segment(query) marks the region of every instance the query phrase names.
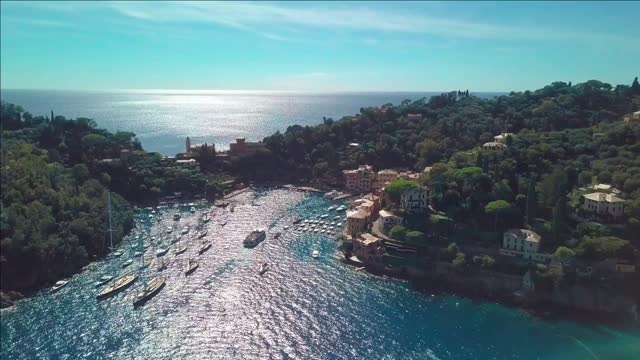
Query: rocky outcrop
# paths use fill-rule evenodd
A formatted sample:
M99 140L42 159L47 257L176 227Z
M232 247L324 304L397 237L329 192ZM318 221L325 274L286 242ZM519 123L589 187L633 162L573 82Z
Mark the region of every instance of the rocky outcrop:
M14 305L15 301L16 301L23 298L23 296L21 293L13 291L5 292L0 291L0 308L4 308L9 307Z

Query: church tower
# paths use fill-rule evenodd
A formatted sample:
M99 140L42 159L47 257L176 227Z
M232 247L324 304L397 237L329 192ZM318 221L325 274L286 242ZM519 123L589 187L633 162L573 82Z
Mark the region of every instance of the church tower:
M184 152L189 153L190 151L191 145L190 138L188 137L186 137L186 151Z

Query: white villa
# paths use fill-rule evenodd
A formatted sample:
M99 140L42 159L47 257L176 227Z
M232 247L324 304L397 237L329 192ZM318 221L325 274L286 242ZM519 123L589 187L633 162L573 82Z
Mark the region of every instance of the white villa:
M614 194L608 194L599 192L583 195L585 201L583 207L588 210L600 214L608 214L614 217L619 217L623 215L624 200L620 198Z
M515 134L511 133L508 133L504 132L496 136L494 136L494 141L497 142L502 142L506 141L506 138Z
M503 255L507 256L520 257L538 262L546 262L551 258L551 254L541 253L539 251L540 239L542 238L536 233L530 230L522 229L510 229L505 232L503 236L503 245L499 252Z
M488 142L482 145L482 150L494 151L503 150L507 147L506 145L500 142Z
M385 231L387 231L396 225L400 225L402 222L402 218L398 216L397 216L390 212L383 209L379 211L380 220L382 224Z

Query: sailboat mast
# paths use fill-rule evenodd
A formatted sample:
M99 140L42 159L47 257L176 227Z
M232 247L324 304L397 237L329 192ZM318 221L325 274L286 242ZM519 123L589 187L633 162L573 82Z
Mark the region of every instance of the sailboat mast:
M113 251L113 240L112 235L113 231L112 226L112 220L111 203L111 199L110 192L108 192L108 216L109 226L110 244L110 250Z

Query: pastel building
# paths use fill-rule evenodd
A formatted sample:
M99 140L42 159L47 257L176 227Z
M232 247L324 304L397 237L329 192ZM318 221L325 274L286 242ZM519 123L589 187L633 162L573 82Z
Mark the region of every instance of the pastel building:
M550 254L543 253L539 252L540 243L541 237L533 231L525 229L512 229L505 231L503 237L503 243L499 253L506 256L519 257L528 260L532 260L538 262L545 262L552 258Z
M254 153L260 149L264 147L264 144L260 142L247 142L245 138L237 138L235 143L230 143L230 149L229 151L232 156L236 156L249 155Z
M613 194L608 194L599 192L583 195L585 200L583 206L585 209L595 213L604 215L608 214L614 217L619 217L623 215L624 200Z
M347 210L347 219L345 231L346 235L354 237L361 233L365 232L367 229L369 214L363 209L358 209L354 210Z
M358 169L352 170L344 170L343 172L345 179L345 186L347 191L354 192L362 192L371 190L374 184L375 178L375 174L372 167L369 165L361 165Z
M378 172L376 178L374 187L378 189L380 189L384 187L388 184L398 179L398 172L394 170L386 169Z
M381 261L384 254L384 245L382 239L379 238L369 233L363 233L353 239L353 252L359 259L368 264L377 263Z

